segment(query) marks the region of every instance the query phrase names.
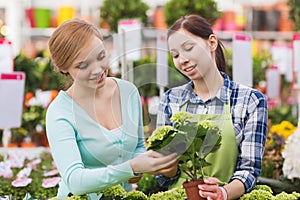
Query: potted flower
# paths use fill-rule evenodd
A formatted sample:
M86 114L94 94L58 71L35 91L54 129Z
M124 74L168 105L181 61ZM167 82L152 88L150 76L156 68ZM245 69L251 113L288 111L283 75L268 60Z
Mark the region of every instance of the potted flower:
M178 112L171 117L171 121L175 126L163 126L156 129L148 139L149 144L148 149L156 150L164 154L167 154L175 152L179 155L178 159L180 168L183 176L186 180L183 184L188 197L188 199L201 199L199 195L197 186L199 183L203 183L204 175L203 169L211 164L206 161L207 156L211 153L216 151L221 146L221 131L216 122L208 119L203 120L199 120L197 115L193 115L186 112ZM190 189L196 193L189 194Z

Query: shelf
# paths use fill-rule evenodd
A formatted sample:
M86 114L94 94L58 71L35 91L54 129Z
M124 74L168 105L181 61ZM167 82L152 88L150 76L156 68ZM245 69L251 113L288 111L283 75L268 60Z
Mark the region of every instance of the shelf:
M253 39L264 40L292 40L292 39L294 32L287 32L269 31L242 31L238 32L228 31L220 31L216 33L220 40L232 40L233 34L238 33L244 33L249 34L251 35Z
M29 33L31 37L50 37L54 31L56 29L54 28L29 28Z

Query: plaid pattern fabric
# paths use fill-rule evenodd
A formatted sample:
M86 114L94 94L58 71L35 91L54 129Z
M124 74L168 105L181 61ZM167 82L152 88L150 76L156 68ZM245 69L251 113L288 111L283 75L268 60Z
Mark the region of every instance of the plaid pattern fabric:
M260 174L262 165L262 157L268 129L268 119L267 102L265 96L257 90L233 82L226 74L221 72L221 73L224 78L224 83L220 91L204 103L193 91L194 86L192 81L184 85L170 89L162 96L158 110L157 121L157 127L165 125L172 125L170 118L172 114L182 110L183 104L187 104L185 111L196 114L222 114L223 112L224 104L231 103L230 107L239 153L234 174L232 175L231 180L238 179L243 182L247 192L251 191L255 184L257 178ZM166 188L166 184L170 184L168 178L162 175L157 175L156 179L159 185Z

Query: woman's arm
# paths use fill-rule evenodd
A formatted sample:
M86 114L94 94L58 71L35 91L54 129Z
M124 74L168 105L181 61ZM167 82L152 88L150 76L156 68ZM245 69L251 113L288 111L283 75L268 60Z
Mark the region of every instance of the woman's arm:
M238 146L240 153L238 157L236 169L230 180L239 179L243 183L245 188L246 192L250 192L253 188L255 186L257 177L260 175L262 164L262 160L263 154L268 128L267 124L268 122L267 103L264 95L257 91L252 91L249 97L245 103L244 101L245 107L245 111L244 109L245 116L242 120L242 125L237 137L241 138Z
M131 166L129 161L114 166L110 165L104 167L92 169L86 169L82 161L80 152L76 142L75 133L71 123L63 119L54 119L48 115L46 119L47 119L47 135L52 155L55 162L62 178L62 179L69 189L74 195L78 195L87 193L96 192L100 191L111 186L115 185L120 182L125 181L134 176Z

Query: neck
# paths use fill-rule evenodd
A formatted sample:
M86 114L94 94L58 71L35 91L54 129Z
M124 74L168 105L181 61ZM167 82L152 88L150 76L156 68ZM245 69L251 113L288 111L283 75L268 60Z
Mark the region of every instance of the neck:
M201 79L197 80L193 80L194 86L194 92L204 101L205 101L211 98L216 95L216 94L220 89L222 86L224 82L224 79L218 70L214 70L214 71Z
M77 100L89 99L93 99L98 96L101 96L105 94L106 87L104 86L100 88L94 88L82 87L74 82L71 86L66 92L72 99Z

